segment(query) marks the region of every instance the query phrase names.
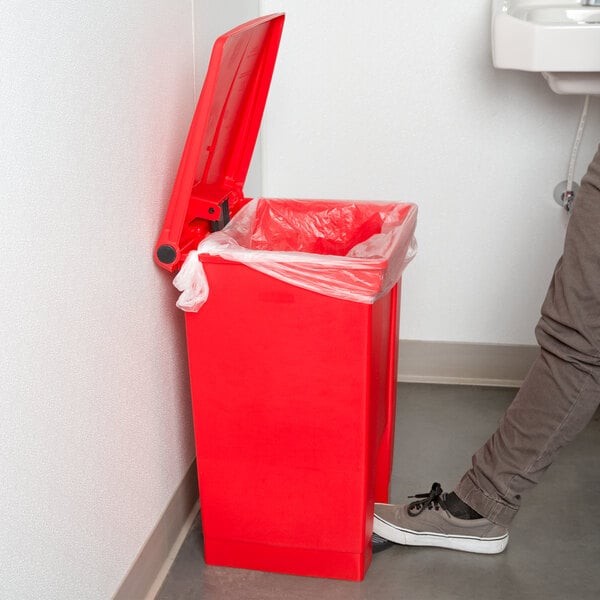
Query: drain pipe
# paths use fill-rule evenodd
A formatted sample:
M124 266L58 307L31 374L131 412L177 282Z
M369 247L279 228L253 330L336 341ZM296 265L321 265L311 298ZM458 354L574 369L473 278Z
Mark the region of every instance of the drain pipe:
M586 94L576 135L573 144L567 176L567 180L562 182L557 185L554 191L554 196L557 203L564 207L567 212L570 212L577 191L579 187L574 180L574 172L580 144L582 139L585 127L590 100L590 96Z

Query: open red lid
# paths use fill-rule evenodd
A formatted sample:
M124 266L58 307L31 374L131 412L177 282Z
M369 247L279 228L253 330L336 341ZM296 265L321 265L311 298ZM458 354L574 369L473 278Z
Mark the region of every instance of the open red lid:
M155 248L154 257L156 264L172 272L178 270L187 255L208 232L219 230L244 203L243 187L255 145L271 80L284 21L284 14L274 14L250 21L224 34L215 41L207 73L185 145L161 233Z

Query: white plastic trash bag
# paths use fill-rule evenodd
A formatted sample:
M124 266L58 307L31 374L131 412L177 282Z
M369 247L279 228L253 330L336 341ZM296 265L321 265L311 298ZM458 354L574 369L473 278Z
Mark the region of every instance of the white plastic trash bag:
M245 205L223 230L211 234L201 241L196 251L190 252L173 283L182 292L176 305L184 311L197 312L208 298L209 288L202 264L202 256L216 256L239 263L293 285L344 300L366 303L372 303L390 291L400 279L405 268L416 254L417 246L414 236L418 209L415 204L398 203L264 199L257 199Z

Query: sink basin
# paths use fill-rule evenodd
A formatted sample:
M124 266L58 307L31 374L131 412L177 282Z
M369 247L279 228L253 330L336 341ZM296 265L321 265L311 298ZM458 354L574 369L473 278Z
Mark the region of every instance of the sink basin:
M558 93L600 95L600 6L582 6L579 0L492 0L492 49L494 66L498 68L542 72L553 90Z
M544 25L554 25L558 26L573 25L596 25L600 24L600 7L573 7L569 5L551 6L537 6L528 4L523 6L516 6L509 14L518 19Z

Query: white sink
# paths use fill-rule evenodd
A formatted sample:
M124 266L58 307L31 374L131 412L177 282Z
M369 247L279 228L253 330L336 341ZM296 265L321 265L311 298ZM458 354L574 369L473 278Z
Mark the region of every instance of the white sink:
M591 94L600 95L600 6L583 6L579 0L492 0L492 46L494 66L498 68L542 72L553 91L563 94Z

